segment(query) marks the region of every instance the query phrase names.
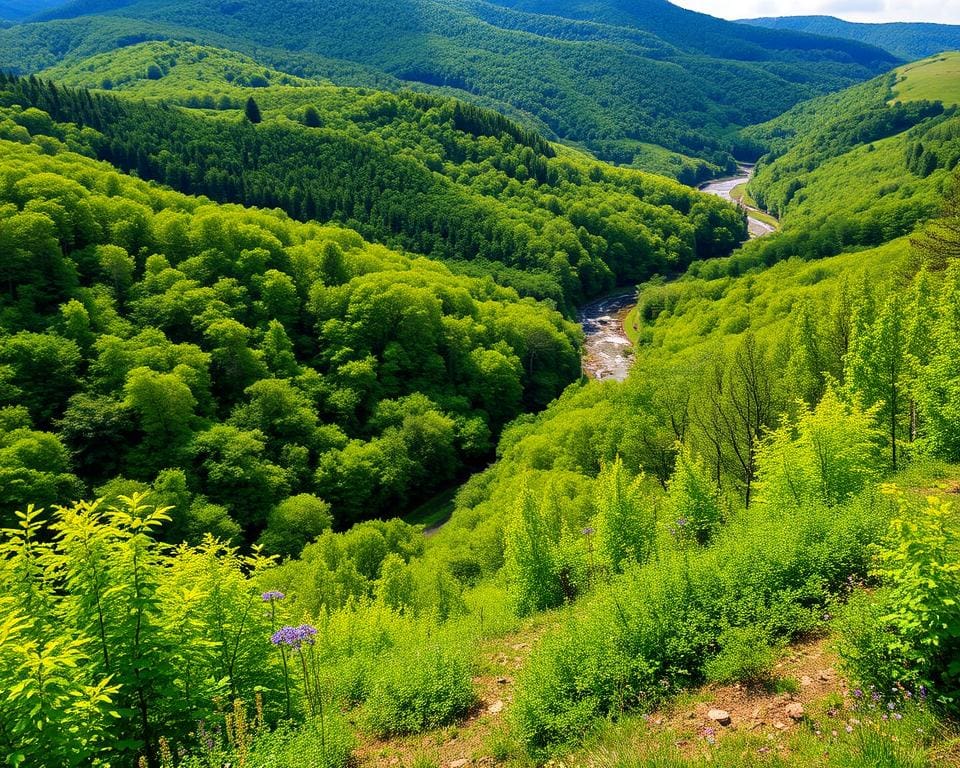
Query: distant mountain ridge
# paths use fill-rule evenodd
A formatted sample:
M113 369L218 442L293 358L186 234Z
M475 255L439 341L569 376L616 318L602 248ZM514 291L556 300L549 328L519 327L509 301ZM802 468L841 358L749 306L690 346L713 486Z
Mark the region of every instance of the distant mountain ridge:
M960 25L951 25L920 22L858 23L849 22L830 16L789 16L785 17L767 17L739 20L738 23L769 29L786 30L846 39L877 46L904 60L911 61L945 51L960 50Z
M43 22L0 30L0 67L28 73L150 39L178 39L240 51L272 67L298 76L327 78L339 84L438 91L498 109L553 138L585 146L605 159L628 164L652 144L726 168L745 149L732 144L733 129L769 119L805 99L861 81L887 70L897 62L889 53L862 43L751 28L687 11L660 0L590 3L556 0L395 0L79 0L46 13Z
M61 0L0 0L0 20L12 22L17 22L22 21L60 4Z

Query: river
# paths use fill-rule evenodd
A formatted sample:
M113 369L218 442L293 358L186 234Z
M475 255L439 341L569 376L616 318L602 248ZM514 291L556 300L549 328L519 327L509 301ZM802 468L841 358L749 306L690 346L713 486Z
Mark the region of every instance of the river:
M751 164L739 164L739 174L728 178L715 180L704 184L699 187L700 191L720 197L728 201L736 203L737 201L732 198L731 193L737 186L749 182L755 167ZM748 215L748 228L751 239L775 232L776 227L752 215L751 212L759 212L752 208L744 205Z
M592 302L581 307L578 312L578 318L585 335L583 370L588 377L599 380L612 379L620 382L626 379L633 359L632 346L624 330L623 322L632 307L636 304L637 291L633 288ZM753 165L740 164L738 176L713 181L700 186L701 191L735 202L730 194L734 188L749 181L753 170ZM758 237L775 231L775 226L749 215L752 209L746 208L748 215L748 229L751 237Z
M623 325L624 318L637 301L637 289L633 288L592 302L581 307L578 312L578 318L585 335L583 370L588 377L600 380L610 379L621 381L626 380L633 357L631 341L627 338Z

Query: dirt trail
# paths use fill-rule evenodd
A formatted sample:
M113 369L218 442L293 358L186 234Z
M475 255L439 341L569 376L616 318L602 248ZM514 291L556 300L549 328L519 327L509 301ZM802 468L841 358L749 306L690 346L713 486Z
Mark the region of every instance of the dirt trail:
M766 736L774 746L795 728L811 727L809 718L827 700L841 700L849 696L847 683L838 671L837 660L826 639L815 639L788 646L775 670L778 678L795 682L795 692L775 692L738 685L710 685L681 696L663 708L645 717L646 727L635 735L640 740L665 731L681 750L695 755L707 739L720 740L731 734L747 731ZM477 705L463 721L449 727L404 738L364 741L353 754L356 768L382 766L411 767L418 756L426 756L440 768L465 768L502 765L494 753L498 738L506 737L506 715L513 701L515 680L530 652L550 626L540 626L486 642L482 646L482 673L473 679L480 697ZM575 753L554 763L568 768L597 765L592 756ZM730 719L725 726L711 719L709 712L718 709L724 710ZM840 709L830 727L843 728L849 714Z

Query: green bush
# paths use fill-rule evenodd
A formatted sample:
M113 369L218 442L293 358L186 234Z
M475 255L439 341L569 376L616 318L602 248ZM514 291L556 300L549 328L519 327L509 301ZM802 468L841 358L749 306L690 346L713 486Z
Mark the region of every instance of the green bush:
M720 651L705 663L704 670L707 681L726 684L737 682L752 686L760 685L768 682L771 678L774 665L777 659L777 651L770 646L769 639L761 629L752 626L731 628L719 637Z
M715 482L711 479L704 463L700 457L693 454L687 445L678 453L676 465L668 484L668 510L673 519L673 530L678 540L692 542L702 545L708 543L722 522L723 512Z
M339 713L327 711L322 721L318 718L297 726L286 721L272 731L258 726L231 725L233 746L219 744L202 725L198 735L202 742L196 753L179 764L179 768L220 768L226 765L248 765L260 768L287 768L293 765L306 765L312 768L343 768L348 765L355 740L349 725Z
M599 718L614 716L631 709L650 709L670 693L705 679L705 660L719 646L746 642L746 635L736 639L732 633L743 629L783 642L818 627L826 617L826 608L844 587L849 574L865 576L869 565L867 545L879 537L886 508L870 496L841 508L795 510L789 527L757 507L733 519L708 548L680 551L648 565L634 568L584 604L578 615L536 648L519 680L512 718L518 735L533 751L546 750L582 737ZM719 635L723 627L729 628L725 639ZM763 659L755 644L751 652ZM715 662L717 672L723 662Z
M939 704L953 710L960 708L960 526L948 503L936 497L929 497L923 505L901 497L898 517L891 524L889 536L877 550L876 571L884 587L872 595L852 600L843 618L841 654L857 679L882 691L901 689L929 692Z
M436 644L431 647L417 647L395 653L381 665L366 704L365 723L372 732L381 737L409 733L415 733L447 724L466 713L476 701L469 665L463 653L446 644Z

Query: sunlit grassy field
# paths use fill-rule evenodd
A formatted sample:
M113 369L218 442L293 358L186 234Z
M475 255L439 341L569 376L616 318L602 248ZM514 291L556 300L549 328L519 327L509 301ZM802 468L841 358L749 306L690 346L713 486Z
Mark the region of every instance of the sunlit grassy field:
M907 65L898 70L898 81L894 88L894 101L938 100L947 105L960 104L960 52L952 52L942 54Z

